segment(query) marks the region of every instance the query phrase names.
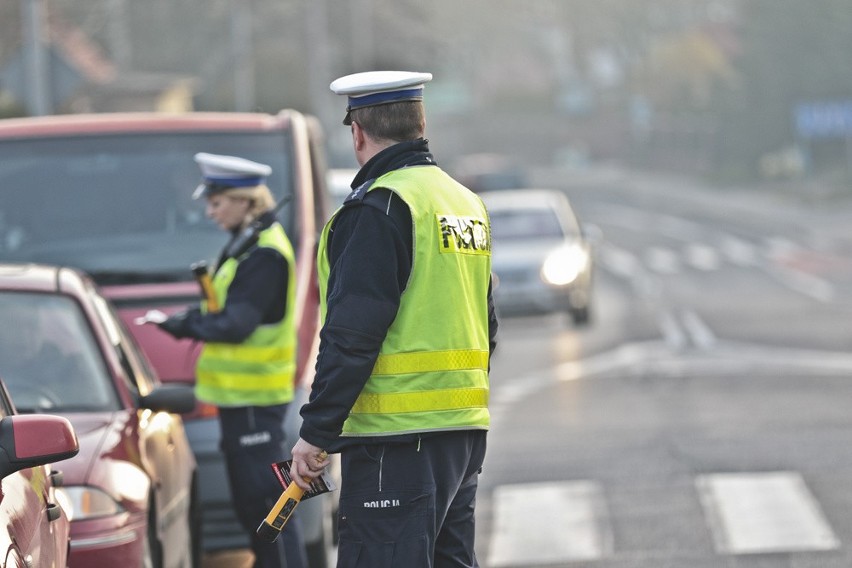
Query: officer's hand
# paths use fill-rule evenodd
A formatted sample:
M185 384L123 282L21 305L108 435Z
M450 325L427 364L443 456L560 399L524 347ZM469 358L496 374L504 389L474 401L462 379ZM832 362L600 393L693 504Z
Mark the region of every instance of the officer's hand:
M290 472L293 480L301 489L309 490L311 481L322 474L324 468L330 464L327 453L320 448L311 444L300 438L294 446L292 450L292 459ZM309 481L304 481L306 477Z
M188 329L187 312L182 312L177 314L176 314L161 322L157 323L157 326L174 337L180 339L188 336Z

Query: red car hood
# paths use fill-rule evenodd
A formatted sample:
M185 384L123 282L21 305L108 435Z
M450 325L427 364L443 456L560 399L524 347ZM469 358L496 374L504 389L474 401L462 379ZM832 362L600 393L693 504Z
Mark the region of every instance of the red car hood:
M64 485L75 485L88 484L94 467L103 456L113 453L121 440L121 431L126 421L123 418L124 414L119 412L104 412L102 413L78 413L65 415L71 422L77 434L79 445L79 452L74 458L58 463L56 469L63 471Z

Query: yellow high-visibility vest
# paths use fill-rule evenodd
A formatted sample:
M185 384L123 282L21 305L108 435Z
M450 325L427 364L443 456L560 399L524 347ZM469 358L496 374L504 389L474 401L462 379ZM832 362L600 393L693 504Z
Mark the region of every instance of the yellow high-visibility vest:
M491 271L491 235L487 212L480 198L459 184L436 166L416 166L393 171L377 178L367 191L381 187L390 189L407 204L411 212L414 238L411 275L402 296L398 313L387 334L372 373L343 426L342 436L375 436L405 433L489 428L488 400L489 388L488 372L489 348L487 293ZM329 268L327 243L333 216L322 231L318 255L318 268L322 317L325 322Z
M281 321L270 324L262 324L241 344L206 342L197 361L195 394L198 399L219 406L265 406L290 402L294 396L294 383L296 364L297 335L294 312L295 294L295 257L292 246L282 227L276 223L259 233L257 246L274 248L283 255L288 265L287 301L285 314ZM219 306L226 306L228 288L235 275L238 265L242 258L229 258L219 268L213 278L213 285Z

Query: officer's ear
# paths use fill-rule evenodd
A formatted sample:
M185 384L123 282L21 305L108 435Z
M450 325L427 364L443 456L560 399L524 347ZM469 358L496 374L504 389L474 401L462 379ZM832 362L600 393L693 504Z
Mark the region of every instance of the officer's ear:
M353 139L353 144L355 151L359 151L363 150L366 144L366 135L364 131L358 123L353 121L351 124L352 135Z

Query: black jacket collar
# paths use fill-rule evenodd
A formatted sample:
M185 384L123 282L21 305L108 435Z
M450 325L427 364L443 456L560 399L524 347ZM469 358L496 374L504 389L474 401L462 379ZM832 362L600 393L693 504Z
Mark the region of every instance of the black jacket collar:
M405 167L420 165L438 165L429 150L427 139L420 138L416 140L400 142L384 149L372 157L359 171L352 182L351 187L356 188L362 185L365 181L375 179L386 173Z

